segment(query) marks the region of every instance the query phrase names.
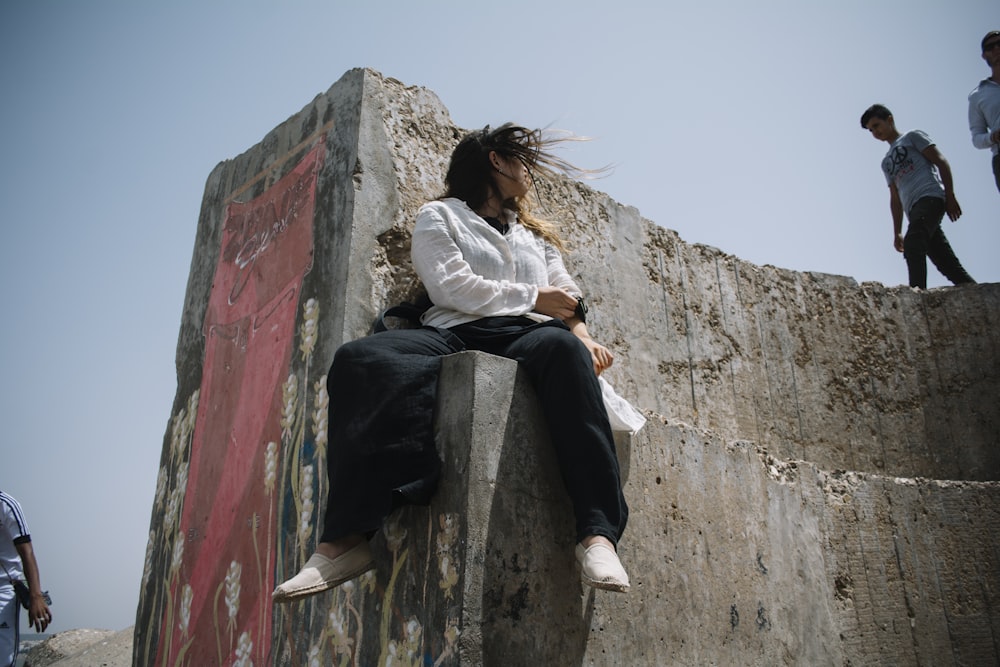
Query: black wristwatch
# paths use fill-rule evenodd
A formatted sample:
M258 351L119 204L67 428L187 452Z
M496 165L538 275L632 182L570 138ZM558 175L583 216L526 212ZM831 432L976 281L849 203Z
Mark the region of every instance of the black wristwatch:
M583 297L577 297L577 305L574 312L575 317L585 324L586 322L586 316L589 309Z

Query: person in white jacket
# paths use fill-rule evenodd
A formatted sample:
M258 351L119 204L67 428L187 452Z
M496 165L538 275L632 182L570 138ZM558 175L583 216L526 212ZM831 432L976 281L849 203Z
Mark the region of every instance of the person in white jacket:
M582 294L563 264L560 239L552 225L531 215L527 206L535 172L575 174L582 173L550 151L566 137L509 124L465 135L451 155L444 196L420 207L412 237L412 263L433 304L424 312L418 329L393 329L344 344L337 351L327 379L330 399L328 460L329 494L323 532L316 550L300 572L274 589L273 601L287 603L334 587L374 567L368 541L395 506L428 502L437 485L441 465L434 446L432 419L441 356L465 350L480 350L517 360L530 378L547 421L562 477L574 509L577 547L583 582L596 588L625 592L630 582L616 551L628 517L614 441L598 376L614 362L613 352L590 337Z
M992 153L992 167L997 187L1000 191L1000 31L994 30L987 33L981 42L982 57L990 68L990 76L980 82L974 90L969 94L968 119L973 145L980 149L990 149Z

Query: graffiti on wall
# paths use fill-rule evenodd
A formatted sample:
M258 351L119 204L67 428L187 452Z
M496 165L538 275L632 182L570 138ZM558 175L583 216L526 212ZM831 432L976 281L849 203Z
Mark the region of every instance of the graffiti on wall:
M322 595L285 607L291 612L283 617L284 656L278 663L291 665L353 667L372 665L399 667L441 667L458 663L460 627L460 518L457 514L410 508L392 514L381 530L381 538L375 541L377 568ZM306 632L304 618L313 619Z
M170 459L161 471L156 502L165 515L159 541L172 551L163 586L165 591L154 665L260 665L266 663L271 649L271 591L274 585L277 535L281 534L278 473L281 452L284 391L293 348L302 279L312 267L314 210L317 175L325 152L320 141L290 172L253 200L228 206L220 249L204 322L205 348L201 385L172 424Z
M329 360L316 353L321 324L320 303L302 293L303 281L313 264L316 185L326 150L321 139L291 171L252 200L228 206L203 325L205 347L200 385L172 416L154 503L155 520L149 537L135 652L136 663L170 667L212 665L248 667L272 664L317 665L448 665L458 658L460 570L458 518L454 506L392 517L375 551L380 568L308 602L272 607L270 596L276 581L294 573L314 549L327 491L326 461L328 402L325 370Z

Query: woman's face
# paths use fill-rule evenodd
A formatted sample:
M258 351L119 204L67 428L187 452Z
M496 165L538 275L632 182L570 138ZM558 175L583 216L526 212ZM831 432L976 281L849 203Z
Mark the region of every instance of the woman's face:
M494 181L504 200L512 198L525 196L530 189L531 181L528 169L517 157L506 157L494 152L490 156L495 169Z

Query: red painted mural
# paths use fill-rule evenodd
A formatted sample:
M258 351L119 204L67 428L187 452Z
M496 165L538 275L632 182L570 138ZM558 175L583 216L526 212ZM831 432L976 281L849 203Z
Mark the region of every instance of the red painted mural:
M271 593L273 589L280 502L276 477L282 446L282 387L289 373L302 280L312 266L314 209L317 177L325 151L321 141L284 177L250 202L231 204L227 210L218 260L204 322L205 356L191 439L186 485L174 549L156 655L155 665L266 665L271 643Z

